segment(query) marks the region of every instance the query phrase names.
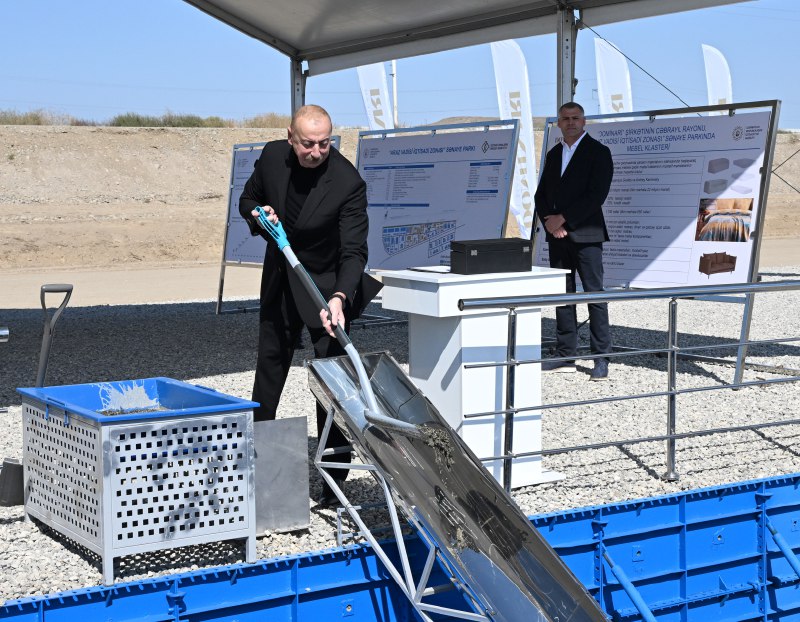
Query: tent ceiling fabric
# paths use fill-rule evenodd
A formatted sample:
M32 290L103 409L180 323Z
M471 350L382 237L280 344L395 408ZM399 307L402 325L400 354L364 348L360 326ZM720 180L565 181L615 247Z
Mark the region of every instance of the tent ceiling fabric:
M392 2L385 0L184 0L190 4L229 25L275 48L294 60L308 62L309 76L376 62L435 52L499 40L525 37L557 32L559 6L581 11L581 18L590 26L740 2L745 0L528 0L403 0Z

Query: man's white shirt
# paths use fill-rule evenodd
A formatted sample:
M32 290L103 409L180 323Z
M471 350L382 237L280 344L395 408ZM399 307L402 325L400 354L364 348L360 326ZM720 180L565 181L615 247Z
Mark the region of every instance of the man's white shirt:
M567 146L567 145L562 139L562 152L561 173L562 177L574 153L582 139L586 135L586 131L584 131L579 138L575 141L571 147Z

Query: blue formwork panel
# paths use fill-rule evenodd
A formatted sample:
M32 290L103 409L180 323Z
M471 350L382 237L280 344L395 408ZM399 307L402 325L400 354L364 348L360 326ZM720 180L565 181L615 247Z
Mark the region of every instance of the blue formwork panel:
M800 579L768 530L768 522L779 532L792 550L800 549L800 475L747 482L667 496L534 517L533 522L567 564L601 604L604 611L615 620L643 620L632 600L603 558L605 552L619 566L659 621L726 621L800 619Z
M603 555L608 555L623 572L659 622L727 622L800 620L800 563L795 556L800 547L800 474L623 503L534 516L531 521L598 601L610 619L628 622L645 619ZM419 619L368 545L343 548L103 588L92 588L45 597L10 601L0 611L0 618L34 622L108 620L118 622L159 620L316 622L341 619L345 622L411 622ZM427 551L419 539L410 538L406 543L415 577L423 566ZM456 589L437 594L435 604L463 608L463 595ZM430 586L447 582L439 568L429 582ZM394 559L397 553L387 544L386 553ZM769 526L779 534L774 538Z
M305 620L315 622L343 619L347 622L409 622L417 619L411 607L369 548L357 546L270 560L249 565L238 565L115 586L111 588L91 588L39 598L10 601L0 610L0 617L26 622L85 622L93 620L113 620L117 622L143 622L167 620L200 621L276 622Z

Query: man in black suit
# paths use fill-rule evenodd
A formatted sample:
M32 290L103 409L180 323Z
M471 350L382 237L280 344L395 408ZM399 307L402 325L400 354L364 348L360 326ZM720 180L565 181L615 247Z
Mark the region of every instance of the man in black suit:
M545 226L551 267L568 269L566 291L576 292L576 271L586 292L603 290L602 244L609 240L602 210L602 206L608 194L613 174L613 164L610 150L585 132L585 120L583 107L573 101L560 106L557 124L562 134L562 140L548 152L535 197L536 212ZM557 341L556 357L573 357L577 355L577 320L575 305L556 307ZM592 354L610 353L612 349L607 304L589 304L590 342ZM591 380L604 380L608 378L608 357L594 358L594 367L590 375ZM577 369L574 361L547 361L542 364L543 371L573 372Z
M239 211L248 224L253 235L262 235L267 241L261 284L258 357L252 398L261 404L254 412L255 421L274 420L280 398L291 364L296 342L305 324L308 329L316 358L344 355L344 350L333 335L332 326L342 324L348 331L350 321L362 309L358 297L367 257L367 239L368 227L366 185L353 165L331 145L332 124L328 113L319 106L308 105L300 108L293 116L288 132L288 141L274 141L266 145L240 198ZM324 310L317 309L274 241L257 224L253 209L262 206L272 222L281 222L296 256L308 272L330 308L330 318ZM334 424L331 429L327 447L347 445L345 438ZM320 504L329 505L337 499L324 483ZM317 429L322 432L327 413L317 404ZM330 473L342 483L348 473L345 469L337 469ZM331 461L350 462L348 453L325 458Z

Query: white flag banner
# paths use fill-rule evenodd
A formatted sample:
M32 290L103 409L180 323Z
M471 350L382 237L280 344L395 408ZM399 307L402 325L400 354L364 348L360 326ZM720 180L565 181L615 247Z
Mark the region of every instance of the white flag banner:
M388 92L387 80L384 63L376 63L357 67L359 82L365 109L368 117L370 130L394 129L393 117Z
M600 38L595 38L594 40L600 114L610 114L633 111L632 93L629 69L627 61L623 55L615 46ZM624 121L629 119L620 118L619 121Z
M728 63L725 58L719 50L706 44L702 44L702 49L704 58L708 99L709 105L714 105L732 103L732 82ZM715 114L719 115L725 114L724 110L710 114Z
M530 240L533 221L533 197L537 182L534 137L528 73L525 58L518 44L512 40L491 43L491 47L500 115L500 119L519 119L519 134L512 191L510 201L510 209L518 224L521 237Z

